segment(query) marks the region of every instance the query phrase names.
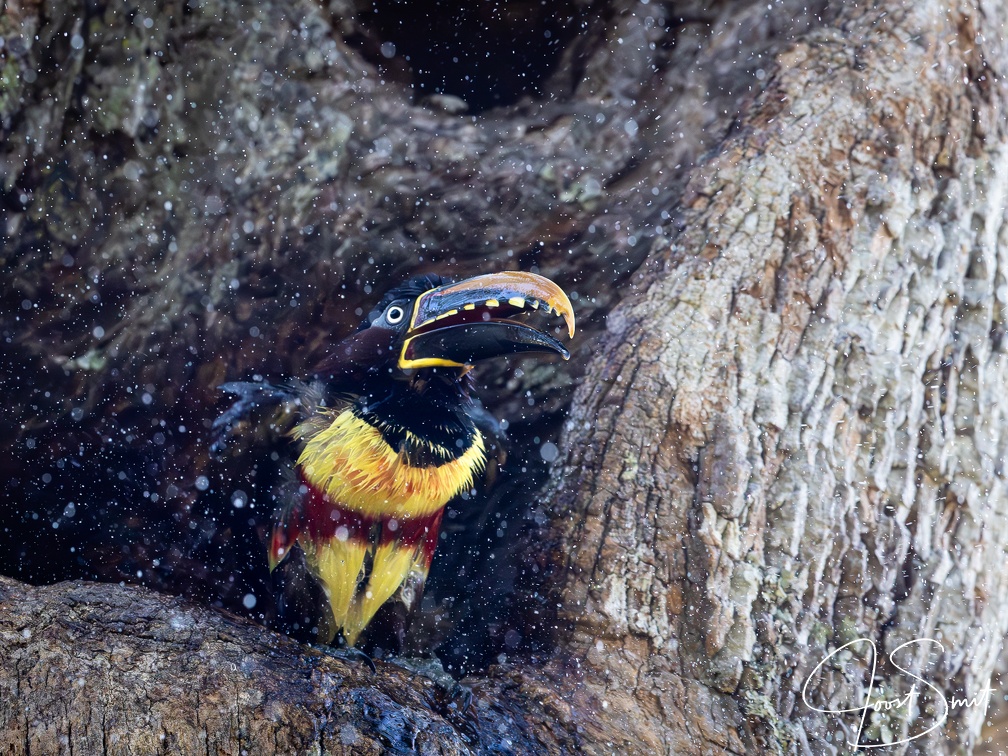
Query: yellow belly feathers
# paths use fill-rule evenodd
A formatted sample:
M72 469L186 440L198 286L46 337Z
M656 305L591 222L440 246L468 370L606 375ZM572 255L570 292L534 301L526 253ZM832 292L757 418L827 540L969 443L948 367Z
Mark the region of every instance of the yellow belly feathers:
M391 448L378 429L347 409L341 412L317 415L294 432L306 443L297 462L308 485L324 495L323 511L312 516L332 517L336 523L347 522L350 527L336 528L333 536L314 538L304 529L298 539L310 570L320 582L328 598L332 615L320 630L320 641L329 642L340 628L349 645L355 644L359 635L380 608L408 578L423 585L438 533L441 509L453 498L473 485L474 477L485 465L485 449L481 434L477 430L471 446L461 455L442 464L423 467L410 466L405 454ZM338 510L349 510L366 519L348 518ZM414 524L409 541L395 538L396 533L406 534ZM371 553L370 572L365 579L367 553Z
M435 512L464 490L471 488L475 477L485 463L485 449L481 434L477 431L472 445L459 457L438 466L416 467L410 465L403 454L391 448L378 429L356 416L349 408L334 416L330 424L305 438L305 446L297 461L306 479L342 507L370 516L416 518Z

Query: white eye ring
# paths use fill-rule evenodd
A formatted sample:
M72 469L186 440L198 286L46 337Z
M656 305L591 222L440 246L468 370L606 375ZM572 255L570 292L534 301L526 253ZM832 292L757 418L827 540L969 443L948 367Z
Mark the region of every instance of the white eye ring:
M404 312L402 308L398 306L391 306L386 313L386 319L389 324L398 324L404 318Z

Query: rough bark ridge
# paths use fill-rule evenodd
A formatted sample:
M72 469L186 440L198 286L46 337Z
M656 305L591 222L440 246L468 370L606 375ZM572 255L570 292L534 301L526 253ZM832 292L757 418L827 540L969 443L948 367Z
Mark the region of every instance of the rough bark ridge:
M62 503L66 490L45 490L41 473L83 457L103 477L116 478L110 448L142 454L146 478L113 494L133 499L128 524L145 534L128 565L93 566L180 590L177 575L206 581L225 606L240 608L243 589L194 559L195 544L132 523L172 521L194 539L240 540L233 529L202 515L198 475L217 481L200 434L219 380L252 372L303 374L355 320L376 286L420 265L466 273L510 265L537 268L575 288L588 336L570 367L491 376L496 410L521 417L526 390L551 397L532 412L562 408L565 387L579 381L544 513L552 526L525 561L534 584L545 571L559 616L547 618L558 647L549 659L496 669L476 682L476 721L460 719L418 679L382 665L377 676L309 655L289 641L168 599L117 587L0 588L0 643L6 660L0 718L8 752L89 750L150 750L133 716L145 716L179 752L370 752L379 748L433 752L731 752L842 748L855 723L814 713L799 700L802 683L829 648L863 635L887 650L912 637L938 637L947 651L927 676L947 692L976 693L989 677L1008 614L1002 607L1004 418L993 400L1004 392L1005 204L1008 168L1004 128L1004 9L985 3L848 10L827 27L805 3L719 5L711 12L633 2L590 4L590 22L543 87L553 98L470 119L410 100L333 32L342 20L311 4L6 4L1 22L0 152L4 216L4 390L14 406L0 428L18 441L0 460L14 513L22 496ZM814 681L813 702L851 702L865 660L853 655ZM934 752L973 742L979 710L961 709L919 749ZM932 710L910 726L892 717L873 720L864 738L919 732ZM674 232L672 206L685 187Z
M0 631L5 671L0 680L0 746L4 753L43 754L71 753L372 754L382 753L469 754L480 744L513 753L532 754L561 745L548 735L554 728L548 717L533 715L523 687L511 683L475 696L470 712L462 713L462 698L449 689L392 664L380 663L376 674L360 661L350 662L317 652L257 626L140 589L109 590L109 586L72 582L36 590L0 577Z
M674 751L717 746L740 752L739 731L749 732L765 749L831 751L854 739L858 718L819 716L800 701L802 684L827 653L850 640L869 637L886 655L907 639L934 638L945 652L906 654L900 662L950 695L978 695L988 683L1008 621L1005 603L1006 494L1001 463L1008 443L1002 399L1008 386L1003 307L1006 288L1008 153L1005 144L1005 87L988 61L1004 60L1004 39L978 34L978 28L1004 29L1003 7L919 3L911 10L872 10L817 33L781 56L768 86L714 159L699 169L686 190L684 231L667 250L644 296L610 314L604 359L593 362L573 402L565 437L572 451L554 480L563 542L573 547L561 570L561 625L571 623L592 694L626 717L638 748L650 737ZM823 709L855 706L868 662L861 646L816 677L809 700ZM982 723L982 707L957 709L932 736L902 747L929 752L972 744ZM861 735L864 743L924 732L942 709L931 699L911 725L901 716L873 715ZM911 680L884 667L875 696L904 695ZM698 733L676 725L681 713L700 709L709 726ZM635 729L641 712L651 718L651 726Z

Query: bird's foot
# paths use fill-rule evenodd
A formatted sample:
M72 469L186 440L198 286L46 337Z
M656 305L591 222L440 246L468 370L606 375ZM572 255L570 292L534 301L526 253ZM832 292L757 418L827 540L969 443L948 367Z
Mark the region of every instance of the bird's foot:
M373 659L366 653L352 646L338 647L334 647L325 645L315 647L325 654L346 661L366 664L370 669L372 673L376 673L377 669Z
M456 680L444 668L440 660L436 656L422 657L390 656L389 661L395 665L431 680L440 688L446 691L450 689L452 685L456 684Z
M472 707L473 699L473 692L471 688L460 683L445 670L440 660L435 656L429 657L393 657L388 660L395 665L431 680L441 692L446 702L444 706L446 715L450 718L454 715L462 715L466 717L475 718L475 711Z
M448 693L449 699L446 708L451 712L457 712L466 716L475 718L475 711L472 707L473 701L473 692L471 688L456 681L453 687Z

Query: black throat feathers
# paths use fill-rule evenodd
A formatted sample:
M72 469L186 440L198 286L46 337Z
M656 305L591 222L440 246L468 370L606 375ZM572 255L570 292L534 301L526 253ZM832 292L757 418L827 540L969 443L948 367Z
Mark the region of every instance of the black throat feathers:
M429 371L422 371L410 384L396 382L384 387L384 391L364 395L353 401L352 410L355 416L378 430L387 444L398 453L403 454L408 464L415 467L436 467L457 459L472 447L479 431L467 411L471 403L466 386L454 379Z

